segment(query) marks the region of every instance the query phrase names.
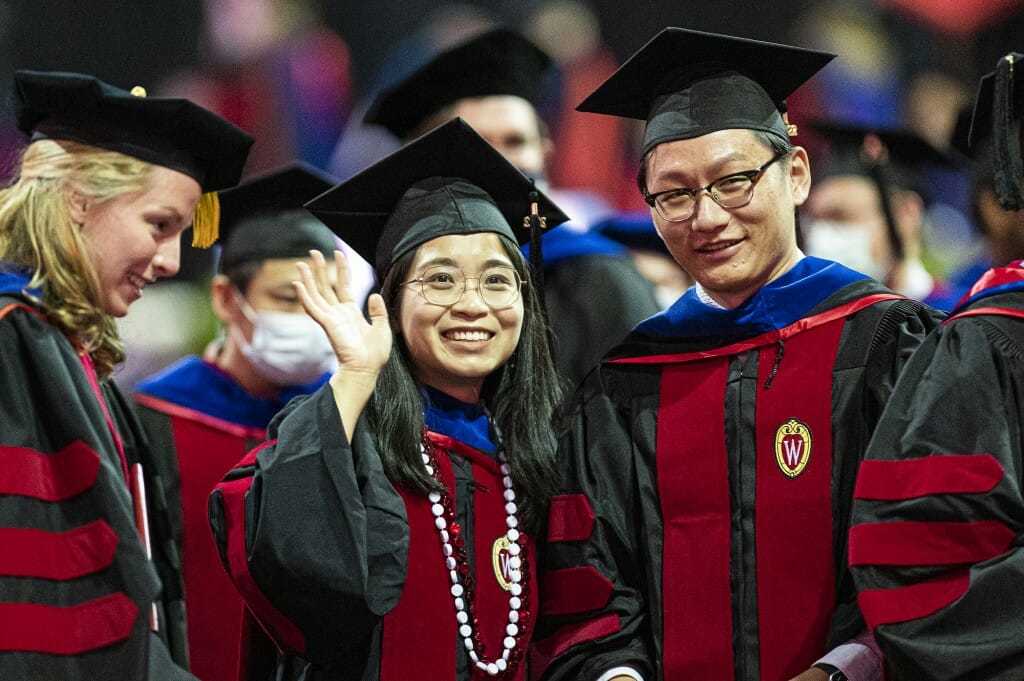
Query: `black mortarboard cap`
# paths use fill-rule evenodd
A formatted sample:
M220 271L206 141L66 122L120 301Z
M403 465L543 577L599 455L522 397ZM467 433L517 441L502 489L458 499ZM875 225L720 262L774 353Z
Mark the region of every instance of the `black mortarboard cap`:
M226 271L240 263L270 259L306 257L310 250L317 250L329 256L338 247L333 232L302 208L306 202L326 191L336 184L336 178L305 162L298 162L253 178L220 194L222 247L218 266L221 271Z
M521 245L530 240L530 230L523 226L524 217L531 211L530 194L536 191L538 214L545 218L548 229L568 220L567 216L549 199L534 188L533 183L461 119L456 118L408 144L382 160L306 204L306 208L320 219L365 259L375 264L378 277L381 281L395 260L429 240L443 235L495 232Z
M819 119L810 122L805 125L824 139L828 146L824 159L816 165L814 175L816 181L835 175L857 175L870 177L873 164L880 163L888 168L888 179L892 185L924 193L920 170L930 167L939 168L954 168L964 160L935 147L918 134L910 130L852 122ZM883 156L873 160L864 153L865 141L872 135L882 144Z
M118 152L184 173L197 180L205 193L234 186L239 181L253 138L248 134L217 115L186 99L146 97L142 90L127 91L103 82L92 76L78 73L19 70L15 76L15 109L18 128L36 137L68 140Z
M405 139L430 117L442 108L464 98L497 95L519 96L536 105L543 94L546 76L552 64L551 58L530 41L514 31L504 28L491 30L440 53L405 79L381 92L372 104L365 117L365 123L382 125L400 138Z
M659 33L631 57L576 108L580 111L608 114L647 121L643 142L643 155L660 143L698 137L717 130L737 128L763 131L787 138L787 124L783 117L785 98L834 58L834 54L797 47L673 27L668 27Z
M993 154L995 190L1002 207L1007 210L1024 210L1024 149L1022 142L1021 126L1024 121L1024 76L1019 75L1024 67L1024 54L1010 53L1000 59L995 70L981 78L976 96L969 137L972 147L987 137L991 138Z

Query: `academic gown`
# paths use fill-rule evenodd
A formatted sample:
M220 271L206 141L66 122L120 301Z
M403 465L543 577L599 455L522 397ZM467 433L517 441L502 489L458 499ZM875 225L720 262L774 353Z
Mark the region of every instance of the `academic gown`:
M422 678L442 681L491 679L470 666L457 628L450 579L428 499L391 484L362 418L349 444L329 385L308 397L296 399L270 426L268 442L243 459L211 496L211 521L222 557L239 592L284 652L274 678L278 681L378 681ZM480 632L488 660L501 655L509 608L504 487L484 414L436 391L424 390L425 418L446 486L455 493L455 516L465 536ZM520 612L528 634L515 652L524 654L533 626L535 581L532 538L526 537L525 602ZM524 663L499 679L525 680Z
M233 378L196 356L184 358L138 384L135 395L139 418L148 436L152 453L147 482L157 547L153 556L165 586L162 599L168 617L172 656L204 681L264 680L274 664L274 648L248 612L223 569L208 524L208 498L214 487L250 449L265 439L267 425L292 397L312 392L327 380L327 374L311 385L288 387L277 397L268 399L251 396Z
M987 272L939 330L930 336L911 359L885 411L858 478L850 539L850 558L863 612L892 668L902 680L956 679L966 681L1017 681L1024 678L1024 558L1020 539L1024 530L1024 432L1024 266L1019 262Z
M827 651L864 631L846 564L846 530L856 468L904 360L936 322L936 314L835 263L807 257L734 310L715 309L699 300L693 288L665 312L644 322L590 374L572 401L569 430L562 440L563 492L552 500L542 569L542 616L532 655L533 668L546 679L594 679L616 666L634 667L649 681L701 679L786 680L807 669Z
M172 663L163 642L151 630L152 606L162 587L137 530L133 500L141 498L139 490L128 488L144 442L137 423L116 387L110 381L98 381L90 359L77 351L60 331L48 323L37 305L21 293L29 278L8 272L0 274L0 482L0 646L0 677L5 681L171 680L194 679Z
M544 234L542 244L544 260L544 295L552 337L552 356L557 370L568 382L574 388L606 352L623 339L636 324L660 311L653 286L637 269L623 246L599 234L574 231L565 226L559 226ZM529 245L523 247L524 253L529 256Z

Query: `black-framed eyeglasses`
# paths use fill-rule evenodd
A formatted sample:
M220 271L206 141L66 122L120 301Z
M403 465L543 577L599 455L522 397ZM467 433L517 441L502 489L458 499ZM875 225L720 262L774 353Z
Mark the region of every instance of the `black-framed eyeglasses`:
M461 269L454 267L441 265L427 268L419 277L403 282L402 286L417 284L422 295L430 303L443 306L451 306L460 301L466 289L466 282L472 279L478 282L477 290L484 303L492 308L504 308L513 305L519 297L522 285L522 281L518 272L513 267L497 266L489 267L475 277L466 277Z
M702 193L706 193L720 206L727 209L737 208L747 205L752 199L755 186L770 166L790 153L788 150L777 154L768 161L755 169L731 174L721 177L698 189L681 187L644 195L645 202L656 210L663 219L670 222L679 222L687 220L693 216L696 210L698 196Z

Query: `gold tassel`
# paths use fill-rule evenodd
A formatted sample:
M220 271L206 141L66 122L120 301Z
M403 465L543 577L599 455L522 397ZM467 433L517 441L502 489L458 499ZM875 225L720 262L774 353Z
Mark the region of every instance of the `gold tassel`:
M202 194L196 209L193 225L193 236L192 247L208 248L214 244L218 237L220 214L220 205L217 192L207 192Z
M798 127L794 124L790 123L788 116L788 112L782 112L782 117L789 137L793 137L798 136Z

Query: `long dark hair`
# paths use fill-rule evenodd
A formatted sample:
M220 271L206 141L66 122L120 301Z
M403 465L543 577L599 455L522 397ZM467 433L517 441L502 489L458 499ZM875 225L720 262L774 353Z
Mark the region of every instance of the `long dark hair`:
M519 343L507 362L485 379L482 397L500 431L516 488L520 517L527 531L533 531L543 522L554 487L555 436L552 422L562 397L562 390L547 344L547 330L537 293L531 284L528 264L514 243L499 235L503 246L523 281L524 321ZM422 405L407 348L400 334L396 334L389 360L382 369L366 410L366 414L386 472L396 484L425 494L438 487L422 466L420 442L424 426ZM381 292L393 320L398 318L401 283L406 280L416 254L414 250L397 260L390 269L383 283Z

